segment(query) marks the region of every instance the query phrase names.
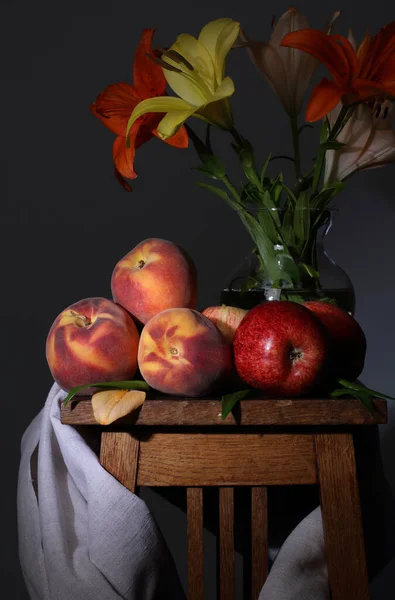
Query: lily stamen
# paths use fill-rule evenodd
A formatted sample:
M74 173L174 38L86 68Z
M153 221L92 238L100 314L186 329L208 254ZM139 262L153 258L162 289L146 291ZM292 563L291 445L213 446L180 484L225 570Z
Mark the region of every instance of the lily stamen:
M167 70L176 72L178 73L182 73L182 70L177 68L162 60L161 58L155 57L147 53L146 52L146 56L156 64Z
M179 64L182 64L191 71L194 71L194 68L190 62L178 52L172 49L168 50L160 48L156 49L162 54L167 57Z

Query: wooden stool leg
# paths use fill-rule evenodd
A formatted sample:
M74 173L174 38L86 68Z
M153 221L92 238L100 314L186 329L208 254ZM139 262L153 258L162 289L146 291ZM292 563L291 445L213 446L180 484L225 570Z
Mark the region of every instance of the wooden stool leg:
M252 576L252 600L257 600L259 595L268 575L268 540L267 491L267 487L251 487L251 554Z
M315 435L318 468L325 542L329 579L332 595L332 600L369 600L368 581L357 478L355 462L353 439L351 434L335 433Z
M220 600L234 600L234 580L235 576L234 563L234 487L219 487L219 554L220 578L219 582L220 588Z
M187 487L187 527L188 549L188 600L203 600L204 596L204 556L203 533L203 491L201 487Z
M133 436L130 432L115 431L103 431L101 435L100 462L102 466L122 484L135 494L136 486L139 449L139 439Z

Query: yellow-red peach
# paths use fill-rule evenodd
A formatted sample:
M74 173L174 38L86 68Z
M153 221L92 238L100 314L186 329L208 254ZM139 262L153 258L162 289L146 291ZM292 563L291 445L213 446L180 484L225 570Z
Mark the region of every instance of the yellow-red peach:
M132 318L124 309L107 298L95 297L81 300L68 307L59 314L50 328L46 342L46 357L52 376L61 388L68 391L76 386L109 381L132 379L137 369L137 355L139 336L136 326ZM86 388L79 393L86 394L93 393L94 388Z
M196 303L197 287L197 277L196 268L191 258L180 246L170 241L156 238L149 238L140 243L117 263L112 273L111 284L113 299L133 315L140 323L145 324L156 314L170 308L194 308Z
M248 311L241 308L230 306L228 306L224 305L208 307L201 312L201 313L211 320L219 329L229 343L232 343L237 328Z
M141 333L138 352L138 363L141 374L148 384L155 389L168 394L198 397L208 393L217 386L223 383L230 374L232 369L232 359L231 346L225 339L217 327L206 317L195 310L179 308L166 310L156 315L146 324Z

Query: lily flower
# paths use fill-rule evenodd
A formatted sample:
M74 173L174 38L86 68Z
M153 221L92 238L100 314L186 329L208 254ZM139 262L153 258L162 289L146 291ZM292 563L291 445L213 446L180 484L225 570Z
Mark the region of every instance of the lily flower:
M268 42L257 42L248 40L245 33L241 31L241 39L251 58L280 99L287 113L292 117L297 116L301 109L305 94L318 63L316 59L309 55L291 48L285 48L280 44L286 34L300 30L309 30L309 25L306 17L291 7L281 16L275 26ZM339 15L339 10L333 16L328 26L328 33L332 28L333 24Z
M316 58L326 66L332 76L332 80L325 78L314 88L307 107L306 120L310 122L320 120L332 110L341 101L345 106L371 99L383 97L395 97L395 21L380 30L376 36L366 35L356 52L347 37L339 35L329 35L317 30L307 29L287 34L280 44L285 47L298 49Z
M208 23L196 38L188 34L180 34L175 43L167 50L163 50L159 62L163 68L167 82L178 97L156 97L144 100L134 108L128 123L127 136L137 119L148 113L166 113L158 125L158 135L165 140L174 135L185 121L193 115L225 130L233 129L233 121L228 99L235 92L234 83L230 77L225 77L225 60L239 34L240 24L228 18L223 18Z
M107 87L98 95L96 100L90 107L91 112L109 129L117 135L113 145L113 158L115 175L120 184L128 191L132 191L130 186L124 179L133 179L137 177L134 167L135 150L154 136L158 137L157 126L163 115L146 115L136 121L132 129L129 133L129 144L126 148L126 128L130 114L137 105L144 99L159 96L165 93L166 81L161 67L154 63L147 55L153 56L151 45L155 29L145 29L143 33L135 54L133 69L133 75L134 85L123 83L114 84ZM188 135L184 127L177 134L166 141L170 145L185 149L188 145Z
M393 114L393 104L387 100L382 102L378 101L374 102L369 105L362 103L357 106L353 114L336 139L344 145L340 150L327 150L324 180L327 183L331 181L342 181L356 171L380 167L395 162L395 133L392 128ZM337 107L329 113L328 117L331 128L333 126L341 109L341 102Z

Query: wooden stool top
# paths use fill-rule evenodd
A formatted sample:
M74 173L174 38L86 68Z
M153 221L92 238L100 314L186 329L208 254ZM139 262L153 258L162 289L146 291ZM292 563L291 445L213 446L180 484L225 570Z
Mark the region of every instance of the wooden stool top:
M187 505L188 571L188 600L204 600L203 501L206 487L218 487L219 525L219 600L235 600L234 567L234 488L243 486L251 489L248 509L251 521L249 580L243 597L257 600L268 573L268 486L319 485L330 586L333 600L369 599L368 584L353 443L352 428L358 425L368 426L387 423L387 402L380 399L374 401L375 413L373 417L358 399L263 399L257 396L239 402L224 421L221 417L221 398L215 397L193 399L171 397L150 392L142 406L135 412L115 422L109 427L99 425L94 419L90 397L75 398L61 410L62 424L99 426L101 434L100 462L116 479L134 493L142 486L168 487L173 486L186 487Z
M385 400L378 399L374 401L375 413L373 417L358 399L267 399L253 398L240 401L232 412L222 421L220 397L211 397L194 399L154 394L148 394L144 403L137 411L116 421L116 425L151 426L197 426L201 427L214 426L226 427L231 426L331 426L374 425L387 423L387 404ZM65 408L62 404L61 415L61 423L73 425L100 425L94 420L90 397L75 397Z

